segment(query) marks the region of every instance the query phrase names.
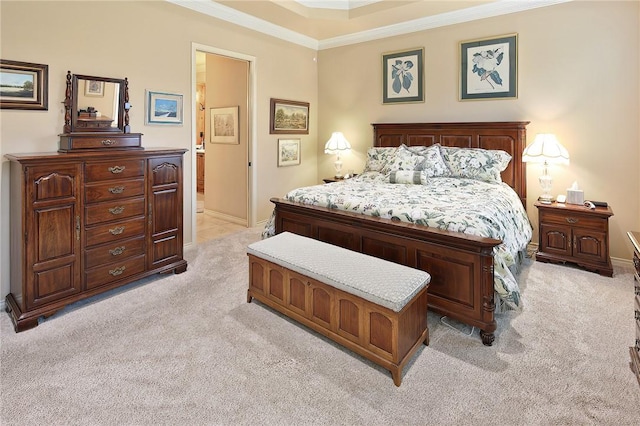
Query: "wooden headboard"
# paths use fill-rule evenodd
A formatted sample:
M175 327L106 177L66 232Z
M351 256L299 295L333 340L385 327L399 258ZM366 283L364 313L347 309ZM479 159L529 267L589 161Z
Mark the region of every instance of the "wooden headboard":
M520 121L516 122L474 122L452 123L376 123L372 124L374 131L373 147L396 147L402 144L409 146L428 146L439 143L443 146L450 146L470 148L480 148L492 150L502 150L507 152L513 157L507 168L501 174L502 180L514 189L519 196L526 209L526 164L522 162L522 154L526 144L526 126L530 123L527 121Z

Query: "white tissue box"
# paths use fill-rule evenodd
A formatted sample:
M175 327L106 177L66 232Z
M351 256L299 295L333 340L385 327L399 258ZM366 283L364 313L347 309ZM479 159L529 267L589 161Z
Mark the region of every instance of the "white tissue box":
M582 205L584 202L584 194L583 190L576 190L567 188L567 196L566 203L571 204L575 204Z

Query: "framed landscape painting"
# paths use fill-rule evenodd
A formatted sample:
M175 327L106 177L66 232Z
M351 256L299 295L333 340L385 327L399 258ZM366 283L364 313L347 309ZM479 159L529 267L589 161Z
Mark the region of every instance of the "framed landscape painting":
M48 65L5 60L0 60L0 109L37 110L48 110Z
M481 100L494 99L517 98L517 34L511 34L485 39L473 40L460 43L460 100Z
M278 139L278 167L288 166L299 165L301 161L300 148L300 139Z
M182 125L183 121L183 96L180 94L147 90L146 93L146 105L145 124L174 125Z
M309 134L309 103L305 102L290 101L272 98L270 106L270 134Z

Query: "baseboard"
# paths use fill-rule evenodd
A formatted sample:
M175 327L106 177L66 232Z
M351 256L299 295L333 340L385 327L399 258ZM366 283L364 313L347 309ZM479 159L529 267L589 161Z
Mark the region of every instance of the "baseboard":
M247 219L240 218L222 213L213 210L205 209L204 214L232 223L240 225L247 227L248 225Z

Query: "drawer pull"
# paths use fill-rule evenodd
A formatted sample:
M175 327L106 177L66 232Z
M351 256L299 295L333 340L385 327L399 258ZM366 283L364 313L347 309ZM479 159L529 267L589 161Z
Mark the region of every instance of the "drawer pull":
M640 352L640 339L636 339L635 342L635 346L636 350Z
M111 214L116 215L122 214L124 212L125 208L124 206L115 206L117 207L110 208L108 209Z
M640 296L640 286L635 286L635 294L636 296Z
M112 187L108 188L108 191L113 194L120 194L124 192L125 187L123 186L118 186L116 187Z
M112 256L117 256L122 254L125 250L125 246L120 246L122 247L117 247L113 249L110 249L109 252Z
M123 273L125 269L125 266L122 266L111 270L109 270L109 274L113 276L117 276Z
M579 219L571 217L567 217L566 220L567 222L571 224L575 224L579 222Z
M107 140L102 140L101 143L106 146L109 146L114 144L118 142L115 140L105 139Z
M80 215L76 216L76 223L75 227L76 235L76 240L80 241L80 228L81 230L80 223Z
M108 168L108 170L113 174L117 174L122 173L125 169L126 166L113 166Z
M123 226L118 226L118 227L111 229L109 229L109 232L113 235L117 235L122 234L122 233L125 229L125 227Z

